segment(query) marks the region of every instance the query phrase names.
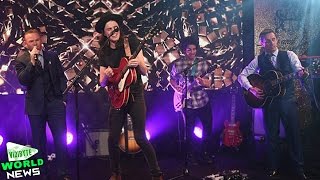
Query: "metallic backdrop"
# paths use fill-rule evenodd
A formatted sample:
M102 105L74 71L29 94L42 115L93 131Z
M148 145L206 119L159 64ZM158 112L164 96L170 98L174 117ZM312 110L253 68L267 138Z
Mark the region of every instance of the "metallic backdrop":
M94 27L102 13L109 11L121 14L125 17L126 31L134 33L141 39L159 19L166 25L161 32L146 42L143 50L150 70L148 76L144 78L146 90L169 90L169 80L170 64L181 56L179 46L180 40L184 37L192 35L198 36L203 58L221 66L212 73L214 80L212 89L220 89L230 85L234 82L242 66L242 27L242 0L113 0L93 0L89 1L79 0L70 1L62 0L1 0L0 5L0 27L1 35L0 40L1 44L0 51L0 94L22 94L23 90L17 81L14 69L14 60L21 46L23 33L30 28L39 28L42 33L46 48L58 52L61 61L65 69L65 74L70 82L79 71L84 67L88 60L93 59L93 63L84 72L79 83L83 92L97 92L100 88L98 84L98 69L96 52L99 46L97 42L99 34L94 31Z

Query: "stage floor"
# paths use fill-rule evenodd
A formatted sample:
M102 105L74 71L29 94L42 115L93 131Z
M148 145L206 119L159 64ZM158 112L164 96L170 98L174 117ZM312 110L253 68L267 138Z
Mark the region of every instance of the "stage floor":
M243 146L238 152L233 149L220 149L215 154L214 163L209 165L207 164L191 165L188 167L189 175L178 179L202 179L207 176L231 170L238 170L242 173L247 174L248 179L257 180L266 180L268 179L266 175L267 171L266 164L265 143L260 141L255 141L255 143L249 146ZM83 157L79 159L79 170L77 171L76 159L73 158L71 162L72 172L73 179L77 179L77 174L79 174L79 180L107 180L110 175L110 171L108 157ZM121 154L121 163L123 171L123 180L147 180L151 179L148 170L147 164L142 153L132 155ZM163 153L165 152L157 151L160 166L164 174L164 179L170 179L182 174L185 166L184 163L183 153L175 152ZM314 156L320 150L315 147L311 148L305 148L305 157L306 169L305 171L309 178L313 180L320 180L320 160L319 156ZM284 150L282 157L281 180L293 180L297 177L292 172L292 167L290 167L288 154Z

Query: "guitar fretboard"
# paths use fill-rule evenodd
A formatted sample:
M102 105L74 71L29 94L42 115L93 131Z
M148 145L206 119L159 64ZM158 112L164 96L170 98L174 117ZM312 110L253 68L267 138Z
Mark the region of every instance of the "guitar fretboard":
M230 123L233 124L235 123L235 111L236 107L235 100L236 98L234 93L233 92L231 99L231 116Z
M288 74L277 79L271 81L271 85L274 86L282 83L296 77L298 75L295 73L292 73Z

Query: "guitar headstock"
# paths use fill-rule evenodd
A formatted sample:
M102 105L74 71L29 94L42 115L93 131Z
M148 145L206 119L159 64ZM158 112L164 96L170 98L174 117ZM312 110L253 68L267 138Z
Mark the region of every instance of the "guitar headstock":
M144 40L148 40L152 38L152 37L156 35L163 29L164 25L163 21L159 20L158 20L154 26L150 29L148 33L145 37Z
M219 64L215 64L217 63L213 64L212 64L208 67L207 72L212 72L216 69L220 67Z

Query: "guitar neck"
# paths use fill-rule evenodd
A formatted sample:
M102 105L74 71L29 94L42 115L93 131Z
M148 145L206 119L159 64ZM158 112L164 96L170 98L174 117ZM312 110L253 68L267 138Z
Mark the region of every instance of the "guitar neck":
M132 56L129 58L132 59L136 58L139 53L141 50L146 40L144 38L143 41L140 42L136 50Z
M235 100L236 99L235 94L232 94L231 101L231 114L230 123L233 124L235 123L235 111L236 107Z
M155 25L151 28L147 34L139 44L136 50L132 56L129 58L132 59L136 58L146 41L148 39L155 35L159 30L162 25L163 25L162 22L163 21L158 20Z
M272 81L271 84L272 82L272 86L274 86L282 83L296 77L298 75L295 73L291 73L289 74L288 74Z

